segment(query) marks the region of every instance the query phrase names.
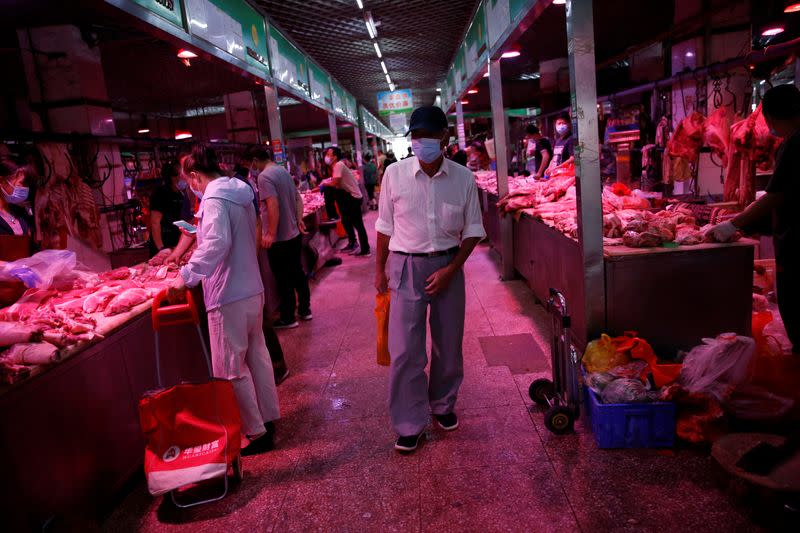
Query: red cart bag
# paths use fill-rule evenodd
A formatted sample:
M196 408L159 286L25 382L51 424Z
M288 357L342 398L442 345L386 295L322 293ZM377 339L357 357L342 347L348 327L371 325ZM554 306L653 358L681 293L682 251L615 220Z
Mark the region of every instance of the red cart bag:
M240 449L241 445L241 423L238 405L231 381L211 378L207 383L184 383L145 394L139 402L140 425L146 441L144 467L150 493L155 496L205 480L221 477L225 479L225 491L220 496L206 502L223 498L228 490L227 473L231 466L237 479L241 477ZM191 296L187 291L187 303L182 305L160 306L166 299L166 290L154 298L152 315L155 334L157 379L159 387L163 387L160 368L159 331L162 327L186 324L194 324L200 337L210 377L212 373L209 356L199 328L198 315Z

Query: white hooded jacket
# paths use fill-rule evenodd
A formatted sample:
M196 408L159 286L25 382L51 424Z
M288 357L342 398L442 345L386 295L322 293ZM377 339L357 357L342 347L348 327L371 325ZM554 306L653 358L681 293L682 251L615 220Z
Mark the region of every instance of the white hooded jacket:
M187 286L192 287L203 281L205 307L209 310L263 293L263 289L257 257L255 228L256 215L253 203L253 191L247 183L234 178L221 177L209 182L198 210L197 248L188 263L179 271Z

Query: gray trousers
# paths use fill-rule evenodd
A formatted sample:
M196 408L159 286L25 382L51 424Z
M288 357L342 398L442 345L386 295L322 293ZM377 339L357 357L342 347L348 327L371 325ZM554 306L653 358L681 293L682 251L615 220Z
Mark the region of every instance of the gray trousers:
M406 256L392 253L389 258L387 271L391 293L388 342L391 359L390 374L390 413L393 426L399 436L409 436L421 433L429 422L430 414L447 414L453 411L459 388L463 380L463 360L462 347L465 313L465 288L463 271L459 270L445 290L433 298L425 294L426 281L429 276L452 261L453 255L431 258ZM430 380L424 371L428 361L426 346L426 321L430 306L431 352Z

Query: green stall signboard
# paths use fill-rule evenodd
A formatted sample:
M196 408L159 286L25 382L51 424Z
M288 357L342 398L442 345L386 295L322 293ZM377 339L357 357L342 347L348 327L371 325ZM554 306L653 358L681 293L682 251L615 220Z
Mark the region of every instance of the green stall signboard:
M275 79L310 97L308 73L308 62L306 57L274 27L269 26L269 45L272 74Z
M309 59L308 64L310 93L311 99L327 108L332 108L331 86L330 81L330 76Z
M485 61L488 51L488 46L486 22L486 15L484 3L481 3L469 28L465 41L465 71L467 78L471 77Z
M185 0L186 12L189 32L250 65L259 69L268 68L266 31L263 17L244 0Z

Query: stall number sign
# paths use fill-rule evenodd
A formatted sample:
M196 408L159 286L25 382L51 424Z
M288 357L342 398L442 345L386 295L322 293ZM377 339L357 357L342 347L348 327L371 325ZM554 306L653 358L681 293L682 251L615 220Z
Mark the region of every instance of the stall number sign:
M283 152L281 140L275 139L271 141L272 150L275 163L279 164L283 164L285 161L284 153Z
M382 92L378 93L378 107L380 115L388 115L400 113L405 113L413 111L412 90L407 89L390 92Z

